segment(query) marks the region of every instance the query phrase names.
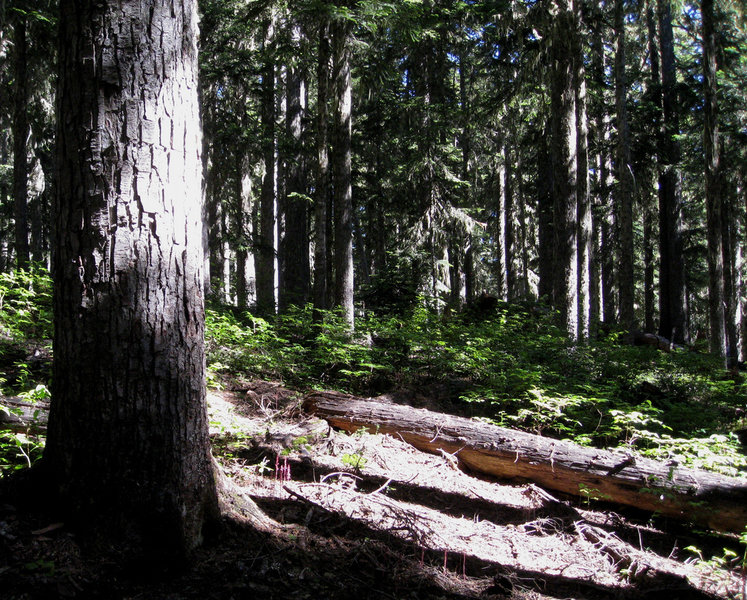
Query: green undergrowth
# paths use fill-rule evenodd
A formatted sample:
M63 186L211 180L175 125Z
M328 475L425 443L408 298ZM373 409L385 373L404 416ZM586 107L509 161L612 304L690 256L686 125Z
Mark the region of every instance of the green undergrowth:
M34 267L30 269L0 273L0 414L6 421L22 413L19 409L2 403L2 396L17 396L26 403L31 404L49 399L47 386L50 376L47 362L41 357L48 352L52 335L52 281L46 269ZM41 457L45 437L31 430L17 431L0 426L0 476L8 472L30 466ZM32 418L38 413L32 412Z
M741 379L727 376L719 360L709 354L680 349L667 353L647 347L629 346L614 334L588 344L573 344L553 325L553 315L537 308L504 304L487 312L445 316L428 309L424 301L405 316L357 319L355 333L351 336L339 314L330 311L316 324L310 307L295 310L270 322L244 313L214 307L207 312L208 361L214 373L239 373L249 377L280 379L290 386L331 388L363 395L372 395L393 389L412 387L423 390L443 384L459 391L447 409L498 424L595 447L633 449L646 456L733 475L747 475L747 461L736 431L746 428L747 388Z
M407 310L384 317L358 317L353 335L339 314L330 310L314 321L312 307L294 308L284 315L267 319L216 304L207 308L206 343L210 381L219 381L224 375L277 380L297 389L330 388L366 396L406 388L427 396L434 390L449 390L446 401L442 395L432 408L479 418L496 424L597 447L633 449L645 455L733 475L747 475L747 460L738 436L747 428L747 389L741 378L727 375L717 358L701 352L678 350L667 353L650 348L626 345L615 333L588 344L572 344L553 323L553 315L542 307L501 304L487 310L445 314L431 310L422 298ZM51 279L43 269L0 274L0 392L33 401L48 396L49 360L34 358L40 351L48 353L52 334ZM0 472L34 461L44 439L0 429Z

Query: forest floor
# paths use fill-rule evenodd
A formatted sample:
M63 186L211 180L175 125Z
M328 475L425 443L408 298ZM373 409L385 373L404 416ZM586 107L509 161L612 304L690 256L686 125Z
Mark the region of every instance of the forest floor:
M745 600L745 574L728 568L723 548L739 551L737 536L718 535L642 513L551 495L531 483L507 484L460 471L448 455L424 454L396 437L368 432L350 435L330 429L327 423L303 413L299 401L302 395L271 382L231 380L208 395L214 453L228 476L243 489L273 521L268 532L228 519L221 533L199 550L188 568L177 572L155 563L131 563L115 550L93 553L46 511L31 511L0 499L0 598L9 600L62 598L143 599L227 599L262 598L309 599L557 599L722 598ZM407 391L396 398L437 411L449 408L448 389Z

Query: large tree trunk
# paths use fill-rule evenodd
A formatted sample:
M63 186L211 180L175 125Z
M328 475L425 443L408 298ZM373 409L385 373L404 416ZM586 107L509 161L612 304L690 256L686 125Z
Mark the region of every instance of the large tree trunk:
M338 20L333 23L333 79L335 83L335 110L332 146L333 154L334 189L335 255L335 305L341 309L343 318L350 328L354 327L353 266L353 224L352 191L352 104L351 55L351 25L346 21Z
M711 351L725 358L726 369L737 365L737 333L735 323L736 296L734 270L734 249L731 232L733 222L727 193L723 185L720 155L717 65L717 41L714 23L714 0L701 0L703 39L704 102L704 127L703 142L705 153L705 198L707 213L707 233L709 284L709 311Z
M681 184L679 171L680 147L676 137L679 133L676 72L670 0L658 0L658 14L660 38L661 82L662 129L659 144L659 155L660 173L659 177L660 259L660 317L659 334L680 344L688 342L687 317L687 297L683 249Z
M310 292L309 240L308 233L308 204L305 198L306 188L304 173L302 139L302 123L305 80L303 69L300 64L287 65L286 84L286 128L288 152L285 157L285 186L282 205L282 216L284 223L284 234L279 243L279 273L278 302L279 310L283 311L291 305L302 306L309 300ZM300 25L295 21L291 26L292 43L300 56L303 45Z
M307 395L303 404L304 409L328 421L332 426L352 432L363 428L383 434L393 434L423 451L449 453L461 464L472 470L506 479L531 480L547 488L577 496L608 501L658 513L665 516L701 523L718 530L741 532L747 520L747 484L742 480L630 456L617 452L606 451L499 427L480 422L402 405L363 400L333 392L320 392Z
M610 207L610 188L609 131L608 94L604 91L608 88L606 73L608 69L603 38L603 28L602 21L599 17L591 39L592 45L592 76L596 87L599 91L594 107L594 122L596 144L595 161L596 173L595 182L597 187L594 210L596 218L592 221L593 227L594 247L598 258L592 262L591 310L592 314L592 324L599 320L609 323L616 321L616 306L614 290L614 215Z
M552 139L554 230L554 277L553 296L554 304L560 315L561 325L573 340L578 336L577 267L577 175L576 150L577 141L573 53L576 33L574 23L573 0L559 0L557 4L559 13L556 17L553 27L552 52Z
M591 263L593 259L592 232L592 216L589 186L588 127L586 83L586 72L584 64L584 43L586 36L582 35L583 28L581 3L577 2L574 8L577 33L574 37L574 77L577 141L577 243L578 337L583 340L589 340L591 328Z
M209 441L205 394L201 135L197 91L197 4L192 0L175 3L158 0L145 5L138 1L63 0L60 5L58 175L56 214L54 371L48 437L43 463L61 507L76 524L114 536L126 536L165 557L182 555L200 543L204 525L219 514Z
M327 260L328 244L328 206L330 198L329 180L328 113L330 67L331 51L329 41L329 23L325 21L319 24L319 44L317 70L317 138L316 142L317 158L316 187L314 201L314 273L313 294L315 318L319 318L320 311L329 308L329 297L328 283L329 264Z
M633 233L633 204L634 186L630 146L630 135L627 111L625 12L623 0L616 0L614 21L616 42L615 63L615 91L617 128L616 151L616 166L617 184L615 192L615 212L618 229L618 252L617 257L620 324L627 332L632 332L635 328L634 299L635 285L633 267L634 256Z
M707 217L707 238L709 283L708 287L709 303L709 335L710 351L725 358L727 350L724 281L723 245L721 224L722 216L721 178L719 142L716 69L716 44L713 26L713 0L702 0L701 11L703 22L703 59L704 81L704 129L703 138L705 154L705 198Z
M265 171L260 194L260 209L259 230L254 232L257 234L257 251L255 260L257 297L257 312L264 316L275 314L275 237L276 221L275 217L276 203L275 132L275 64L271 56L266 56L262 72L262 92L261 113L263 137L262 148ZM266 43L268 53L274 33L273 25L271 21L267 26Z
M655 177L655 169L651 167L645 170L644 183L645 190L642 197L643 208L644 248L644 327L647 332L656 332L655 321L655 306L656 292L654 284L655 269L656 233L655 221L657 217L655 200L653 193L656 186ZM646 95L652 103L659 107L661 100L661 84L656 12L656 0L647 0L646 8L647 44L649 54L650 78L647 84ZM656 109L653 113L653 129L659 133L661 126L660 111Z
M29 133L29 128L27 110L28 97L27 90L27 50L26 17L19 12L16 16L14 27L14 67L15 87L13 115L13 179L16 265L19 268L27 268L30 258L28 216L28 151L27 144Z

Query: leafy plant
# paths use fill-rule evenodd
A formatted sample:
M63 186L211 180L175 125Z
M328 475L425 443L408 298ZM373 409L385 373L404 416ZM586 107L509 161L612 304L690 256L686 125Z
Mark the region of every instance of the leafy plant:
M341 457L341 461L346 465L350 466L354 469L359 470L363 469L367 463L367 459L363 455L359 453L344 453Z
M29 338L36 339L52 338L52 280L45 268L33 267L28 270L18 270L0 273L0 336L16 340Z

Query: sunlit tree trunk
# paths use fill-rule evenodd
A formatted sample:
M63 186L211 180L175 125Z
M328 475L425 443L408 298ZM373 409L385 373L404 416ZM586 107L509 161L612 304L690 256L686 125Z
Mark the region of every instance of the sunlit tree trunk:
M552 162L548 145L549 127L545 127L545 131L538 143L537 177L538 249L538 267L539 275L538 294L540 298L550 303L553 301L553 256L554 238L553 215L553 180L554 176Z
M644 268L644 327L647 332L656 332L656 291L655 287L657 218L654 193L656 168L652 165L642 174L643 182L643 191L641 199L643 206ZM647 43L649 55L650 75L647 84L646 99L658 105L660 103L661 91L659 56L655 0L648 0L646 5ZM653 129L658 132L661 126L660 111L656 109L653 113Z
M236 279L235 283L236 295L236 303L239 308L247 308L249 303L248 255L250 237L247 224L250 213L251 185L251 178L248 172L248 165L243 153L239 152L235 159L236 163L235 167L234 216L234 238L236 242Z
M495 200L495 205L493 211L495 215L495 232L494 236L495 258L495 274L497 289L497 296L504 301L508 300L507 279L507 251L506 228L506 204L505 171L506 173L505 161L501 161L497 166L493 179L492 189Z
M28 214L28 150L27 145L29 134L29 128L27 110L28 97L27 84L27 24L25 15L19 12L16 16L14 23L14 76L15 82L13 116L13 179L16 265L19 268L26 268L30 260Z
M608 86L606 73L610 68L606 57L601 24L599 24L592 37L593 45L592 62L594 73L594 80L600 96L596 106L594 121L597 141L595 165L597 174L596 179L598 188L595 207L597 218L593 220L598 251L598 259L593 263L598 270L598 275L593 279L597 287L596 300L592 304L598 318L609 325L617 321L617 304L615 294L615 247L616 243L614 211L611 204L612 170L609 150L612 146L610 132L610 117L608 109L611 100L606 90Z
M590 288L592 252L592 216L589 186L588 125L586 89L586 71L584 65L584 43L585 37L582 33L581 3L577 1L575 5L575 23L577 31L574 48L574 77L577 141L577 215L578 229L577 233L578 321L578 338L587 340L590 336L591 318L591 292Z
M68 523L106 534L108 540L122 536L150 551L154 560L163 561L186 554L200 542L205 524L218 517L218 504L210 449L205 394L201 137L197 90L197 5L191 0L174 3L156 0L145 5L138 1L62 0L60 8L59 112L57 152L58 182L55 209L56 237L52 403L43 466L54 491L55 510L63 510Z
M505 253L506 300L513 302L517 300L517 280L515 262L516 240L514 221L514 181L513 157L511 149L512 140L507 136L504 142L504 147L503 151L505 164L503 182L505 242Z
M552 137L554 232L555 249L554 270L554 304L560 315L562 325L573 340L578 337L577 252L577 137L573 57L575 30L572 0L557 0L555 4L558 10L553 27L552 52Z
M7 271L11 264L11 249L10 238L15 237L10 232L10 222L4 215L0 215L0 273ZM4 131L0 131L0 164L8 164L10 159L10 147L9 132ZM3 177L0 181L0 205L7 206L11 192L12 187ZM0 31L0 42L3 42L3 37L4 32Z
M524 185L523 166L521 158L521 154L517 151L516 164L516 186L518 205L518 217L519 247L521 255L521 265L519 286L517 292L520 298L527 300L530 296L529 273L529 232L526 201Z
M313 294L317 318L320 310L329 308L328 288L329 264L327 259L328 247L328 205L330 197L329 180L328 127L328 108L331 52L329 41L329 24L325 21L319 24L317 70L317 110L316 121L317 125L316 138L317 161L316 168L316 186L314 200L314 276Z
M596 142L592 145L593 153L588 160L594 164L594 176L590 183L590 202L592 213L592 259L590 263L590 336L595 337L597 333L597 323L602 319L602 287L601 282L603 257L601 245L601 223L606 215L603 206L605 195L605 183L602 176L605 151L605 104L602 98L594 99L596 95L591 95L588 103L590 115L589 123L594 132L587 138L591 146L592 139ZM605 86L604 51L601 25L592 29L590 39L590 81L600 97Z
M618 228L618 281L619 315L620 323L626 331L631 332L635 329L634 297L635 287L633 267L634 257L633 234L633 208L634 186L630 148L630 137L627 108L625 9L623 0L616 0L614 21L616 42L615 61L615 85L617 134L616 143L616 168L617 184L615 190L615 211Z
M736 198L743 198L745 203L741 210L743 217L742 225L743 229L740 251L740 259L737 263L740 268L738 271L739 287L739 296L740 301L736 309L740 311L740 361L743 362L747 361L747 273L745 267L747 267L747 194L744 193L747 188L747 168L743 164L735 174L735 194Z
M340 308L344 319L352 330L354 325L353 268L352 164L352 84L350 67L351 55L351 26L348 22L337 20L332 24L333 64L333 79L335 83L335 112L332 144L333 154L334 192L335 252L335 305Z
M262 130L262 151L265 170L260 194L260 210L259 229L257 237L257 252L255 257L257 297L257 312L262 315L275 314L275 263L276 194L276 158L275 129L276 107L275 84L275 62L270 56L266 56L262 72L262 93L261 108ZM274 35L273 24L268 23L265 45L268 50Z
M644 175L644 188L641 199L643 206L643 252L644 274L644 326L646 332L656 332L655 321L655 261L654 257L655 249L655 217L653 187L650 172Z

